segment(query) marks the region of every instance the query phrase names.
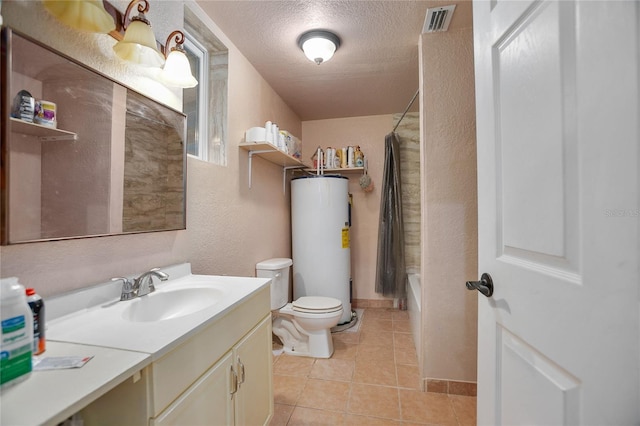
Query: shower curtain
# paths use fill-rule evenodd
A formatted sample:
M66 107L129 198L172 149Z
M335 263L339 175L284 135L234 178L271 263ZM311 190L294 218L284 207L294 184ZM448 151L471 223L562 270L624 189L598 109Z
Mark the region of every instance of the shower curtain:
M398 136L394 131L385 137L385 158L383 179L381 193L376 279L375 292L385 296L399 298L401 310L406 307L406 276L404 250L404 235L401 196L400 163L400 152Z

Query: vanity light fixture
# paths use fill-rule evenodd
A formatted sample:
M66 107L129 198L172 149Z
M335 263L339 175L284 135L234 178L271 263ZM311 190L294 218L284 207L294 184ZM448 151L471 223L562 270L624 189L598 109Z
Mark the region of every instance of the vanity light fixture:
M44 8L60 21L68 26L81 31L100 33L108 33L116 29L113 18L105 9L102 0L76 0L72 1L48 0L43 0Z
M196 86L198 82L192 74L190 63L182 46L185 40L185 36L183 32L175 29L168 37L164 49L166 60L164 67L160 75L162 82L169 86L184 88L191 88ZM173 38L175 46L170 49L168 48Z
M117 55L124 60L145 66L156 67L162 67L165 61L164 55L158 49L154 34L151 28L151 24L146 18L144 13L149 11L149 4L147 0L133 0L129 4L124 15L123 27L125 30L124 38L116 43L113 48ZM129 23L127 24L128 17L134 5L138 3L138 15L131 18Z
M341 43L340 38L334 33L324 30L314 30L303 33L299 38L298 43L299 47L302 49L308 59L319 65L324 62L328 61L339 47Z

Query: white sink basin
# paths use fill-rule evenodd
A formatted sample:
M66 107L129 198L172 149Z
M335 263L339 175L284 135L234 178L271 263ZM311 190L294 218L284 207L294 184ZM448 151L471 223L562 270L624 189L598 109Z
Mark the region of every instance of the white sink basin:
M122 302L127 304L122 313L122 318L129 321L138 322L144 322L161 321L178 318L195 313L213 306L222 300L225 292L216 288L185 288L152 293L148 295L140 297L130 301Z
M168 281L156 283L156 292L127 301L120 301L121 283L108 282L103 286L89 289L84 293L72 293L50 304L50 308L58 303L58 310L63 306L72 305L66 314L47 322L47 340L108 347L119 349L150 353L154 360L159 358L208 324L223 316L244 300L268 287L269 279L265 278L195 275L190 273L189 264L164 269L170 276ZM104 288L109 289L110 294L97 293Z

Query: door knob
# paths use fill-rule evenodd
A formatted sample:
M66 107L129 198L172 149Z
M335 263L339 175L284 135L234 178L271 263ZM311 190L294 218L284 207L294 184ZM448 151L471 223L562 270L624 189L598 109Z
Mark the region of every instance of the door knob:
M494 288L493 283L491 276L487 273L483 273L480 281L467 281L466 286L468 290L477 290L487 297L491 297L493 293Z

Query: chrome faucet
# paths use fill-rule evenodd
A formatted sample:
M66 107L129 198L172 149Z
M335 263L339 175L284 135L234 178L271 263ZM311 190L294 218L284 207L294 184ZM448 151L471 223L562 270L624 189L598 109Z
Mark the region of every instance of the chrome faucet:
M155 291L155 288L152 277L155 276L162 281L166 281L169 277L169 275L159 270L159 268L154 268L140 275L139 277L132 280L127 278L121 277L112 278L111 281L117 281L121 280L123 283L120 300L122 301L134 299L134 298L146 295Z
M168 281L169 275L159 270L159 268L154 268L140 275L138 278L134 279L133 286L136 297L144 296L155 291L155 287L153 281L152 276L156 276L158 278L162 281Z
M118 277L114 278L111 278L111 281L117 281L121 280L123 283L120 299L122 301L130 300L136 297L134 292L133 285L130 279L123 277Z

